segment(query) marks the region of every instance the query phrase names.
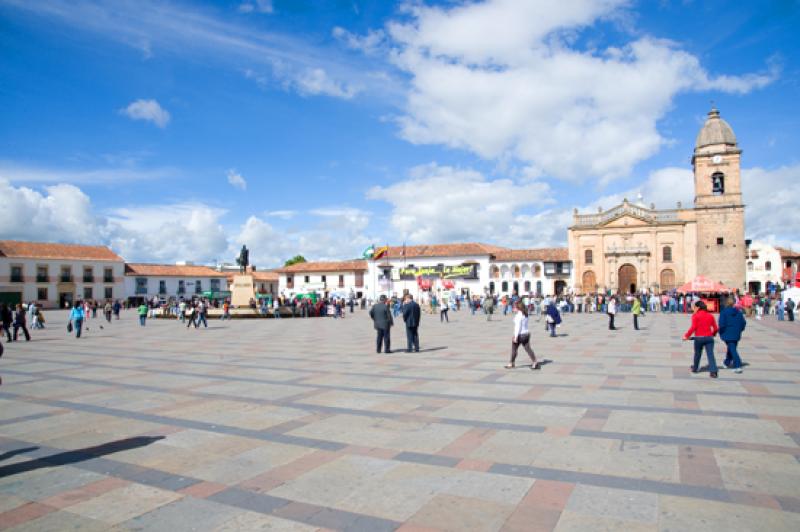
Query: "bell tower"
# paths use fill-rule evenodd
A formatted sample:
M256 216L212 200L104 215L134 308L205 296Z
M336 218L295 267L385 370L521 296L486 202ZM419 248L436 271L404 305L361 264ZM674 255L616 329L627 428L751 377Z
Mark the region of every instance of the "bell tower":
M712 108L703 127L697 137L692 159L695 193L694 208L697 225L697 273L736 289L745 290L745 279L744 204L742 200L740 164L742 150L738 146L736 138L730 125L720 117L719 109Z

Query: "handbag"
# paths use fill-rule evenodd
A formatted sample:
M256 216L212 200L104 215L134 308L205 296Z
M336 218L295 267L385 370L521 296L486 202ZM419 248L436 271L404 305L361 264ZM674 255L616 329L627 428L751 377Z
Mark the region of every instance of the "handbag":
M73 326L71 321L70 320L67 324L67 332L70 333L73 331Z

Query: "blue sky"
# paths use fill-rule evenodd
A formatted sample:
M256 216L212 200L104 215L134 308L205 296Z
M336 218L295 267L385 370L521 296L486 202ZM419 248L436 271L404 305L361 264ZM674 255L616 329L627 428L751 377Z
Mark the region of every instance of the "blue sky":
M572 209L597 209L637 195L664 208L692 201L690 157L696 135L713 100L736 133L742 150L748 237L800 247L800 139L800 69L796 28L800 20L800 4L794 1L730 2L601 0L449 2L317 1L121 2L0 0L0 237L109 244L128 260L230 262L243 242L261 267L275 266L298 252L315 259L356 257L370 243L481 241L517 247L564 246Z

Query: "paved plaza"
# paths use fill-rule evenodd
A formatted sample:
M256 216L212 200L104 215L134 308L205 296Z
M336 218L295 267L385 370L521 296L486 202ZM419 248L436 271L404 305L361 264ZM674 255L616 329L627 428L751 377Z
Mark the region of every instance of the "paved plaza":
M750 322L740 351L748 365L740 376L723 369L718 380L688 373L690 344L679 341L690 319L682 315L647 315L641 332L633 332L629 315L620 315L621 331L608 332L604 315L568 315L554 340L533 320L533 345L539 357L552 361L536 372L525 366L505 371L512 329L511 316L488 323L481 317L453 311L448 325L429 315L422 318L422 353L374 354L374 333L365 310L342 319L212 321L208 329L188 330L174 321L152 320L141 329L132 310L100 331L94 319L82 340L65 334L65 314L50 311L47 331L34 331L34 341L7 345L0 367L0 529L35 531L94 530L478 530L628 530L800 530L800 325ZM393 329L393 349L405 348L403 327Z

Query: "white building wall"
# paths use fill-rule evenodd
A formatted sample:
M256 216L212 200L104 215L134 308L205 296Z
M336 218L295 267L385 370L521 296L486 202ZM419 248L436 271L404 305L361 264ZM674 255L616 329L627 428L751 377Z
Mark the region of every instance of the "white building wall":
M219 280L219 291L228 291L228 285L226 277L174 277L130 274L125 276L124 286L125 298L138 297L143 297L151 299L155 296L166 299L183 297L190 298L203 292L211 290L211 279L215 279ZM136 293L137 278L145 278L148 280L146 294ZM163 294L160 290L160 281L164 280L166 284L166 290ZM185 293L179 293L179 289L180 281L184 281ZM198 292L195 285L199 282L201 287Z
M122 299L124 295L124 262L78 260L40 259L0 257L0 292L13 292L20 293L23 302L36 301L46 308L59 308L61 294L71 294L73 301L85 298L85 289L91 289L91 299L106 301L106 287L111 289L111 299ZM11 282L11 266L22 266L23 283ZM37 272L39 267L47 267L47 282L37 282ZM70 269L72 282L61 282L62 266ZM92 268L93 282L84 282L84 267ZM105 282L104 276L106 267L112 270L112 282ZM46 289L48 298L39 298L39 289Z
M748 250L746 268L746 285L749 292L751 282L760 282L760 292L765 292L767 282L782 286L781 279L783 264L779 251L768 244L761 242L752 242ZM752 258L755 254L758 258Z
M349 294L365 293L368 274L364 272L364 286L356 286L357 272L353 271L338 271L334 272L294 272L289 274L281 272L279 276L278 286L279 294L288 297L301 293L345 292ZM293 288L288 287L288 276L294 276ZM339 275L343 276L343 287L339 284Z

